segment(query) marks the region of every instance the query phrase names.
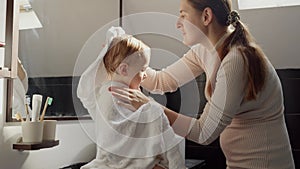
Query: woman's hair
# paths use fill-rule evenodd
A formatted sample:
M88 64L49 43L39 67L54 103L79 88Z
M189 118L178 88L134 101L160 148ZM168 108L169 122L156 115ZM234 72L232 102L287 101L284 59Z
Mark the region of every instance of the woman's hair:
M117 68L120 64L123 61L129 56L134 54L138 54L137 57L141 57L145 54L144 51L150 48L141 41L137 39L132 36L126 35L124 35L119 37L114 38L110 44L109 48L103 59L104 64L108 74L110 75L115 72Z
M241 53L246 64L245 70L247 73L248 83L246 87L247 92L245 98L247 100L251 100L256 99L257 94L263 89L265 81L266 75L266 62L263 51L261 49L255 42L247 27L240 21L240 17L236 11L231 11L231 0L187 0L196 10L201 11L208 7L211 9L220 25L225 26L233 25L235 28L234 32L227 38L223 44L222 49L220 56L221 60L223 60L230 50L231 46L236 46Z

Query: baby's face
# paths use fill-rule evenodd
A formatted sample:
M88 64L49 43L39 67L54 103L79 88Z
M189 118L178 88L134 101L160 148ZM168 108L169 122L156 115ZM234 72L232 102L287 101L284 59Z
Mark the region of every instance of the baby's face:
M139 89L140 85L141 82L147 77L146 70L149 65L150 59L150 54L143 53L143 57L139 57L138 59L134 59L130 60L133 62L134 60L134 63L129 63L129 76L132 77L131 82L130 80L129 88L135 89Z

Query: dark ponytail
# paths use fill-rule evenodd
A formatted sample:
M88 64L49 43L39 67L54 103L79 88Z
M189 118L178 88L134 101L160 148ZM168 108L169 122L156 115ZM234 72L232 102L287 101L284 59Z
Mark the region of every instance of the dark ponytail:
M231 11L228 18L228 23L233 25L235 28L234 32L226 39L223 45L221 55L222 60L233 46L237 46L238 49L241 53L246 64L245 71L247 76L248 82L246 89L247 91L245 98L247 100L251 100L256 99L257 95L262 89L264 85L266 76L266 65L265 61L264 54L259 46L255 42L247 27L241 22L238 13L235 11Z
M221 61L226 56L232 47L236 46L241 53L246 64L245 70L248 82L246 88L247 94L246 92L245 99L250 100L256 99L258 93L263 89L265 81L266 75L266 62L264 54L259 46L255 42L247 27L240 21L240 17L237 11L231 11L231 0L188 0L192 5L196 9L202 11L207 7L211 8L217 20L220 25L227 26L232 25L235 29L228 38L224 41L220 55Z

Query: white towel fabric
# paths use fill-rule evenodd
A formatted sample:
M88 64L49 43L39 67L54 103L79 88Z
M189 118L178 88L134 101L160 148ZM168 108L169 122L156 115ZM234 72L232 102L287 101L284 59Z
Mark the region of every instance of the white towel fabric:
M116 168L123 169L127 168L134 169L150 169L157 165L163 166L164 168L181 169L185 168L183 158L179 151L179 143L184 139L176 135L170 126L168 120L163 111L162 107L157 103L152 101L144 105L134 112L119 106L116 100L108 90L108 86L125 86L115 82L109 82L102 87L97 98L97 100L99 111L95 117L98 149L96 159L82 168L82 169L95 168Z

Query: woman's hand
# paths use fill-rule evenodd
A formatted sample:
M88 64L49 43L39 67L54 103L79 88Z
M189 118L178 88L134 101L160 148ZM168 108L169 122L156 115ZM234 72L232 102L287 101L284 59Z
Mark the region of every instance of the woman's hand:
M111 86L109 89L109 90L112 94L113 95L120 100L119 104L133 111L135 111L144 104L148 103L151 100L146 96L139 90L135 89L124 88Z

